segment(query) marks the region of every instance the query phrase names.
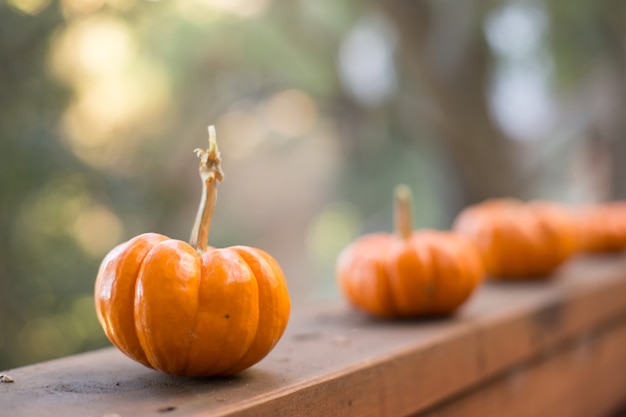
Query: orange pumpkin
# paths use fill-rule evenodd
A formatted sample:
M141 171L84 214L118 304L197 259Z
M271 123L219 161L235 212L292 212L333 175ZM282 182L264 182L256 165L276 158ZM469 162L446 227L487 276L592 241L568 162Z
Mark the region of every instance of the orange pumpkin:
M284 276L278 263L267 253L259 249L243 246L237 246L220 249L209 247L207 243L210 225L217 194L216 184L223 179L214 130L211 126L208 151L196 150L200 158L200 173L203 185L203 193L190 244L153 233L140 235L114 248L103 260L98 273L95 286L95 301L98 318L109 340L129 357L147 366L171 374L189 376L231 375L252 366L268 354L282 336L288 321L290 310L290 301Z
M580 238L580 250L584 252L614 252L626 249L626 202L613 202L585 207L577 211L575 215L579 226Z
M483 271L478 252L468 240L454 233L431 230L412 231L410 208L411 193L407 186L399 186L396 190L396 234L378 233L362 236L344 249L337 259L336 275L341 288L348 301L358 308L378 317L389 318L449 314L459 307L472 293L482 279Z
M513 199L492 199L465 209L458 215L453 227L455 231L471 239L479 249L482 255L486 271L494 279L520 278L538 278L547 276L573 254L577 245L577 237L574 223L569 211L556 203L544 202L523 203Z

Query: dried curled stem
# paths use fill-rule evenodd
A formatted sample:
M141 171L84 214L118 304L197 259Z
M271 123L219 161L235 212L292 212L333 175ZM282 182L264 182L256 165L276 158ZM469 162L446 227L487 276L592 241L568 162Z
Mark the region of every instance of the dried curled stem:
M411 237L413 230L411 210L412 198L412 193L409 187L403 184L396 186L394 191L395 205L395 228L400 237L404 239L408 239Z
M215 126L208 126L209 140L209 148L206 150L198 149L193 150L200 159L199 172L202 182L202 195L197 214L191 234L190 243L199 253L205 252L208 247L208 240L212 218L217 198L217 183L223 181L224 175L221 166L221 160L219 151L217 146Z

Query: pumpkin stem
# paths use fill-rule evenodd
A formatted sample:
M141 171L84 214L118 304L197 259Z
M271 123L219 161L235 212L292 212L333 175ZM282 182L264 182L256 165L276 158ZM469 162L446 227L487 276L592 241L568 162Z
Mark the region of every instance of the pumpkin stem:
M403 184L396 186L394 191L395 199L395 229L399 236L404 239L409 239L411 236L413 231L411 209L412 193L409 187Z
M211 222L217 197L217 182L222 182L224 175L221 166L221 159L216 140L216 133L215 126L208 126L209 140L209 147L207 150L197 149L193 150L200 159L199 172L202 182L202 195L197 214L192 231L190 241L190 245L196 249L199 253L204 253L208 247L208 240Z

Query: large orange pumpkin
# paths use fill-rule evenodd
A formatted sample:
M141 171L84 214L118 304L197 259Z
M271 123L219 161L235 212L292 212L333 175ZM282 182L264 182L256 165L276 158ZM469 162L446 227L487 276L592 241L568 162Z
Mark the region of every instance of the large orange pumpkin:
M453 227L455 231L471 239L476 245L482 254L486 272L494 279L521 278L539 278L547 276L573 254L577 245L577 236L573 220L568 210L556 203L546 202L524 203L514 199L492 199L465 209L458 215Z
M626 249L626 202L613 202L584 207L578 210L575 215L579 226L580 238L580 250L583 252L614 252Z
M270 352L284 332L289 318L290 302L285 280L280 266L270 255L259 249L243 246L216 249L208 246L207 242L211 219L216 199L216 183L223 178L214 130L210 127L210 148L206 151L197 150L201 160L200 170L203 186L202 199L192 234L191 244L154 233L140 235L114 248L103 260L98 273L95 286L95 301L98 318L109 340L128 356L145 365L171 374L193 376L231 375L249 367L259 361Z
M337 258L336 275L340 286L348 301L358 308L378 317L389 318L449 314L459 307L472 293L483 278L483 270L478 252L468 240L454 233L431 230L412 231L410 205L410 190L403 185L396 189L396 234L378 233L365 235L348 245Z

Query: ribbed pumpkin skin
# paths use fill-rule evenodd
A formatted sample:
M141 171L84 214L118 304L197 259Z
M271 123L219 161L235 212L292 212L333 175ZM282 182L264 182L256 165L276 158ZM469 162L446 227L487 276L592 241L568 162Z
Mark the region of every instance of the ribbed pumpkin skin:
M577 211L576 218L579 225L580 239L580 250L583 252L614 252L626 249L626 203L622 202L613 202L592 206L586 207Z
M340 286L347 299L356 307L374 316L385 318L411 317L449 314L458 308L472 293L482 280L483 272L479 254L469 241L452 233L426 230L412 232L410 238L405 239L393 234L381 233L362 236L343 250L338 259L336 267L336 275Z
M460 213L453 226L454 231L472 240L481 253L487 274L496 279L516 279L545 278L571 256L576 251L578 239L575 224L569 211L556 203L542 202L523 203L512 199L498 199L487 201L467 208Z
M284 276L278 263L268 254L258 249L242 246L219 249L211 248L201 255L187 243L148 232L114 248L102 262L96 279L95 296L97 315L109 340L128 356L147 366L173 375L198 376L232 375L255 364L268 354L276 344L285 330L290 315L290 301Z

